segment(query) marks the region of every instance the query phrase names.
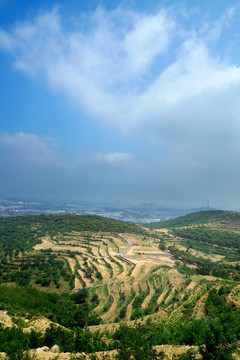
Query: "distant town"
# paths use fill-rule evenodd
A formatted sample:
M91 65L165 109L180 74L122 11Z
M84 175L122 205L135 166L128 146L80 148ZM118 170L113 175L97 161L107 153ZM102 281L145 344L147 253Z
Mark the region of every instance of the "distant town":
M98 203L96 204L83 202L78 204L74 203L57 203L32 201L28 201L17 199L0 199L0 216L19 216L30 215L49 214L47 215L56 214L80 214L97 215L126 221L130 221L138 223L144 223L161 221L185 215L194 211L209 210L210 208L187 209L171 208L148 202L135 205L121 204L117 206L112 204L104 204Z

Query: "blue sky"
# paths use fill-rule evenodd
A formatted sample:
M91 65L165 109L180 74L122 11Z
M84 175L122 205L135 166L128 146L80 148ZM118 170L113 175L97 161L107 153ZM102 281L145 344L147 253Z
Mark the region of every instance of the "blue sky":
M2 170L0 181L0 196L32 197L46 199L80 199L132 202L153 201L172 206L206 206L208 199L214 207L239 209L240 157L240 22L240 3L236 1L109 1L40 1L0 0L0 165Z

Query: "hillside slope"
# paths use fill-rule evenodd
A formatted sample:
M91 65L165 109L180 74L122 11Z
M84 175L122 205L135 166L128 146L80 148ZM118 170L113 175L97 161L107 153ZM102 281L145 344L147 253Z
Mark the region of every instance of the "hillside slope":
M240 213L220 210L211 210L207 211L203 211L191 213L181 217L176 218L161 222L156 222L143 225L146 227L153 229L169 228L196 225L201 225L215 223L215 224L224 225L224 223L227 227L231 227L240 231Z
M239 255L240 235L238 231L240 214L210 211L191 214L175 220L174 224L167 222L165 228L147 231L136 225L94 216L38 216L7 218L0 218L0 311L0 335L3 340L0 344L0 352L5 351L14 359L12 352L20 351L18 359L24 359L23 351L30 348L59 346L60 351L72 353L98 353L94 358L102 358L98 352L105 351L114 351L109 358L124 359L154 359L159 345L192 346L199 350L204 359L208 359L204 353L209 337L213 342L208 351L217 353L223 351L234 352L240 339L240 262ZM173 346L172 351L166 350L171 360L174 351L177 357L177 348ZM190 349L186 359L195 359L194 353ZM208 336L213 331L214 337Z

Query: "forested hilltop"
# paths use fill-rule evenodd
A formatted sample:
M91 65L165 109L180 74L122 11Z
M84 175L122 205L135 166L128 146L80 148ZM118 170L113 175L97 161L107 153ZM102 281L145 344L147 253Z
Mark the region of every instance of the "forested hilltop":
M1 243L5 250L9 251L17 249L24 251L30 250L39 240L43 236L48 234L53 236L59 233L64 234L73 231L91 231L124 232L143 233L144 231L138 226L131 223L93 215L35 215L33 216L22 216L0 217L0 225Z
M0 350L10 359L60 359L133 359L137 360L152 359L232 359L236 356L240 339L240 229L239 214L221 211L209 211L192 214L166 222L164 227L155 229L149 224L149 230L134 224L97 216L81 215L0 217Z
M193 225L201 225L213 222L216 226L216 224L237 227L240 231L240 213L236 212L232 212L220 210L209 210L207 211L203 211L195 212L176 218L160 222L156 222L148 224L144 224L144 226L154 229L166 228L179 227Z

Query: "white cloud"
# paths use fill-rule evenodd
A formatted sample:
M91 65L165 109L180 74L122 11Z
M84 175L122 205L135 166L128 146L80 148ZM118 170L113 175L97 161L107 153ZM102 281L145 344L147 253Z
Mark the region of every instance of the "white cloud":
M87 30L65 28L57 9L39 15L30 23L19 23L9 32L0 31L0 46L13 54L15 67L32 75L39 72L44 73L51 87L66 94L68 98L87 113L107 123L111 122L125 131L135 131L145 125L151 133L149 124L156 124L151 128L154 134L157 127L165 127L172 126L172 121L178 122L185 121L178 112L178 105L187 106L189 114L194 116L195 112L189 102L195 102L201 96L202 105L208 101L209 94L217 99L219 94L225 91L227 95L240 83L240 66L222 62L218 56L213 56L208 39L201 30L180 32L181 24L176 23L165 9L151 15L131 12L119 9L108 13L99 7L94 13L88 15L86 22L89 23ZM215 25L217 33L233 15L234 11L230 8Z
M164 11L161 11L155 15L149 16L141 16L137 21L133 30L127 33L123 41L123 48L127 55L128 66L130 71L135 74L148 70L154 60L158 55L167 51L172 35L175 26L173 21L169 19Z
M117 115L117 121L128 112L128 108L132 101L132 96L135 92L136 77L144 76L159 55L166 52L173 36L174 22L168 18L167 13L163 11L151 16L137 15L133 13L127 13L119 9L109 14L100 8L88 19L92 27L87 33L75 30L69 31L63 27L60 16L55 9L51 12L41 14L30 23L18 23L9 33L2 31L0 41L2 47L9 51L8 42L15 57L15 67L30 74L34 74L40 71L44 73L50 84L54 89L64 92L68 97L87 112L106 120L114 119ZM115 25L116 17L118 21L125 17L126 21L122 29Z
M91 155L90 158L91 159L96 162L105 162L111 164L118 164L123 162L127 162L132 159L132 155L128 153L125 153L115 152L113 153L96 153Z

